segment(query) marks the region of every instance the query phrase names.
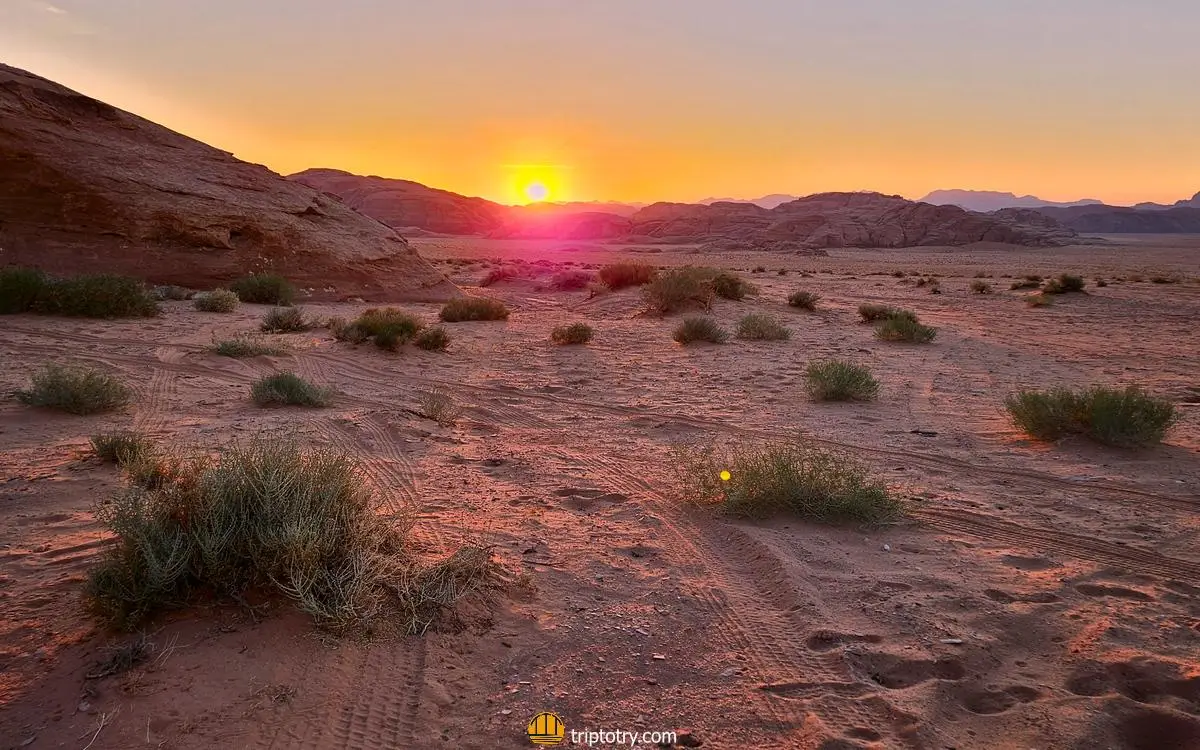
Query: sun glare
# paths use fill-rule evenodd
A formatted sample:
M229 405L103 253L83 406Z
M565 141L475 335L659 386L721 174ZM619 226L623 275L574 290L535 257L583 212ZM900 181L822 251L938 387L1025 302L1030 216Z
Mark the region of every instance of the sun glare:
M551 201L570 201L570 191L565 174L567 168L561 165L538 163L504 165L507 173L507 196L505 202L519 204L541 203Z
M549 190L542 182L534 182L527 185L524 190L524 195L532 202L541 202L546 200L549 196Z

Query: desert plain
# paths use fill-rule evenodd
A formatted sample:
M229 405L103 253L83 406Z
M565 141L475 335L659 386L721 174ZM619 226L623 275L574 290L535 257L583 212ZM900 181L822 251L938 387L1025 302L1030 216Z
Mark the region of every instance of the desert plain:
M166 301L158 318L109 321L18 315L0 319L0 392L15 392L44 362L80 362L116 373L137 391L132 407L88 418L34 409L7 397L0 402L0 741L3 748L522 748L531 716L553 710L572 729L675 730L684 746L711 748L957 748L1179 750L1200 747L1200 280L1200 237L1121 235L1092 246L830 249L828 258L766 253L706 255L686 246L629 247L585 242L413 238L413 248L467 293L500 298L514 311L506 322L449 323L449 350L392 352L335 341L326 330L273 336L289 353L237 361L207 351L213 339L256 330L266 306L244 304L230 315L199 313L188 301ZM209 450L259 433L296 435L307 444L331 446L356 457L387 506L414 519L410 542L420 555L437 560L464 543L488 544L507 575L504 584L472 595L424 636L338 636L323 632L284 602L209 602L157 618L140 634L107 631L83 609L82 584L108 542L93 510L122 484L119 471L93 457L90 435L129 427L165 444ZM681 444L785 439L800 435L868 464L906 503L907 518L887 527L823 526L783 516L745 522L689 505L672 475L673 448ZM791 329L791 340L681 346L670 337L679 317L646 315L637 288L604 294L551 291L521 279L478 288L488 271L518 260L588 270L616 260L735 269L760 290L744 301L717 300L710 313L730 329L747 312L769 312ZM1039 443L1012 426L1003 398L1021 388L1138 385L1175 403L1182 415L1160 446L1138 450L1104 447L1078 437ZM836 357L867 365L883 385L873 403L813 403L801 377L809 361ZM331 409L257 408L247 397L253 380L285 369L337 390ZM938 335L925 346L880 342L854 312L865 301L913 309ZM1027 307L1009 276L1082 274L1088 287L1045 308ZM437 387L461 409L451 425L420 417L420 395ZM550 329L581 320L597 331L587 346L552 345ZM353 318L370 303L300 301L311 315ZM135 638L144 641L145 659L123 670L105 668ZM821 295L816 312L791 309L785 298L800 288ZM439 304L397 305L433 323ZM968 287L979 275L996 291L977 295ZM936 273L940 295L913 281Z

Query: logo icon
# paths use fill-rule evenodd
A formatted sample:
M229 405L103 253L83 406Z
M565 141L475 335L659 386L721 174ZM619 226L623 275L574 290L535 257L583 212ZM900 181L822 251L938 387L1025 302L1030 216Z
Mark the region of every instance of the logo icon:
M540 746L555 746L563 742L565 735L565 724L556 714L549 712L541 712L533 717L527 727L527 734L531 742Z

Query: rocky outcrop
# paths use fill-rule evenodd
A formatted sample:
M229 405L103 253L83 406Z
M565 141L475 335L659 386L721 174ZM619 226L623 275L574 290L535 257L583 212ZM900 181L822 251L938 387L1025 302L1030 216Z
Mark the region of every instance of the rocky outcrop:
M948 190L934 190L918 201L938 205L956 205L967 210L981 212L992 212L1012 208L1064 207L1102 204L1102 201L1095 199L1083 199L1067 202L1048 201L1032 195L1017 196L1013 193L996 191L952 189Z
M1184 206L1154 210L1150 210L1102 205L1068 208L1043 208L1037 210L1046 216L1077 232L1092 233L1143 233L1147 234L1200 233L1200 208Z
M0 265L31 265L56 273L113 272L146 278L149 282L203 288L216 286L253 271L274 270L323 298L359 296L382 300L441 300L461 293L413 251L394 230L351 209L341 201L136 116L26 72L0 65Z

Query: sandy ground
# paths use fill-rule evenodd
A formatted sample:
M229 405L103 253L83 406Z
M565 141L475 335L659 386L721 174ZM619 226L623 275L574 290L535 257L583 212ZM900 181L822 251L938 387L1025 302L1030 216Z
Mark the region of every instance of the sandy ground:
M86 321L17 316L0 319L0 392L16 390L43 361L81 361L119 372L138 392L136 404L123 414L76 418L0 402L0 748L522 748L528 719L541 710L558 712L569 729L687 730L707 748L1037 748L1163 750L1200 747L1200 336L1199 238L1126 238L1126 244L1053 250L994 248L835 252L831 258L743 256L718 260L677 248L627 249L540 243L426 240L413 243L471 292L493 257L599 264L620 255L666 264L700 263L770 270L750 275L763 294L743 303L719 301L713 313L730 327L747 311L770 311L794 329L792 341L680 347L669 339L675 320L641 317L636 290L590 299L585 292L551 293L520 283L488 288L516 310L508 322L453 324L450 351L392 353L337 343L323 331L285 336L294 354L237 361L206 353L211 338L254 329L264 308L246 305L233 315L202 314L177 301L150 321ZM97 663L132 636L101 632L81 609L81 583L106 541L90 509L120 483L117 472L89 455L89 435L131 425L168 444L214 447L261 430L287 429L362 456L375 483L396 505L418 513L414 542L429 557L482 538L525 584L462 603L459 628L397 640L332 639L284 608L257 619L238 606L205 606L163 618L149 629L152 659L118 676L88 678ZM749 524L696 512L679 503L669 476L670 448L679 441L770 438L800 433L853 452L911 502L913 523L886 530L821 527L783 518ZM1109 450L1074 438L1053 446L1031 442L1008 423L1000 402L1014 388L1093 384L1144 386L1181 404L1183 419L1161 447L1144 451ZM1098 276L1190 272L1185 284L1117 282L1044 309L1028 309L1000 276L1063 271ZM832 355L868 364L884 384L877 403L813 404L802 395L806 362ZM247 401L251 381L284 368L339 389L338 404L327 410L260 410ZM853 313L863 300L903 304L940 331L934 344L916 347L878 342ZM422 389L445 387L465 408L456 425L445 428L411 414ZM598 330L588 347L551 346L549 329L580 319ZM941 296L886 274L897 269L943 274ZM782 300L800 287L823 295L817 314L791 310ZM992 274L999 293L981 297L966 290L976 272ZM367 305L311 305L313 313L352 316ZM407 305L432 322L436 305Z

